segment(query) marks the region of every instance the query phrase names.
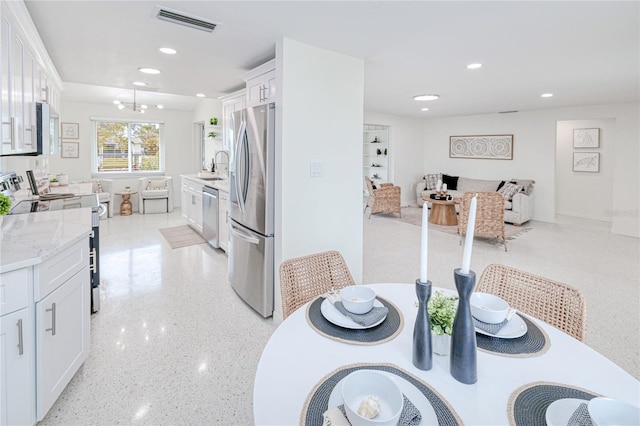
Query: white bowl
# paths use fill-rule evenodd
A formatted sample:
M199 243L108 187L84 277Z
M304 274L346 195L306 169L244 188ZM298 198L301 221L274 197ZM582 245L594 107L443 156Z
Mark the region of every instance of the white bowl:
M588 404L588 411L594 425L599 426L622 425L640 425L640 407L627 402L610 398L598 397L590 400Z
M377 371L369 370L358 370L348 375L343 382L342 387L342 395L348 419L353 426L368 426L397 425L403 406L403 394L393 380ZM363 400L370 395L377 396L380 407L379 414L375 417L371 419L362 416L358 414L358 409Z
M372 308L376 295L373 290L365 286L349 286L342 289L340 292L342 303L346 310L355 314L363 314L369 312Z
M474 292L471 296L470 304L472 316L481 321L486 323L495 324L501 323L505 320L509 307L508 303L497 296L487 293L482 293Z

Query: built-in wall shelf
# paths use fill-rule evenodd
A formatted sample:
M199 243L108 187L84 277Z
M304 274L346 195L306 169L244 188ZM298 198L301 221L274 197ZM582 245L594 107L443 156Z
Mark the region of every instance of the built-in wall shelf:
M367 176L377 183L388 182L390 178L389 173L389 126L365 124L363 131L363 175ZM367 194L366 186L363 181L364 189L364 193Z

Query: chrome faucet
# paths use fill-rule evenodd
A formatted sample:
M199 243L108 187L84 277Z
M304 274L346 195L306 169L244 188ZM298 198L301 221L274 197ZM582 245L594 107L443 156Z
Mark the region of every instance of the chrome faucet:
M226 164L227 168L226 169L226 173L228 174L229 159L229 155L228 152L224 151L217 151L214 156L212 170L218 169L216 170L220 171L219 165L222 164ZM219 154L224 154L226 157L226 163L224 162L219 162L218 163L217 158Z

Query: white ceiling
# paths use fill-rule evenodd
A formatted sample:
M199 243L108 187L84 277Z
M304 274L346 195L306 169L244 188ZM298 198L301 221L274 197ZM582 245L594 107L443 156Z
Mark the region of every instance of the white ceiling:
M25 3L65 85L64 99L108 104L124 89L132 89L132 81L146 81L152 91L138 93L139 101L151 104L163 103L168 109L192 110L199 100L192 95L201 92L213 99L242 87L241 74L275 56L275 42L283 37L364 59L365 63L365 111L426 118L640 101L640 3L636 1L503 2L353 1L73 1L29 0ZM157 20L152 15L156 4L220 23L213 34ZM411 99L415 94L438 93L440 100L419 103ZM163 72L152 77L138 72L138 67L155 67ZM157 52L163 46L176 48L179 54L170 56ZM469 71L464 66L475 61L485 65L479 70ZM553 98L540 98L545 91L554 93ZM420 107L430 107L430 112L420 111Z

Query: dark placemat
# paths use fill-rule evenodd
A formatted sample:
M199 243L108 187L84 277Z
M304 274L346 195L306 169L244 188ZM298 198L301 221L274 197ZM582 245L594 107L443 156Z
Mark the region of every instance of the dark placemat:
M442 396L425 383L408 372L392 364L370 364L360 363L341 367L331 373L322 379L314 388L310 393L305 402L301 415L300 424L307 426L321 426L323 423L323 413L327 411L330 396L335 386L345 377L352 372L363 369L383 371L394 374L406 380L416 387L428 400L431 404L436 414L440 426L448 426L461 425L462 422L458 415Z
M590 391L576 387L556 383L544 382L537 382L525 385L513 392L509 400L508 411L510 425L521 426L546 426L546 411L550 404L557 400L567 398L573 398L589 400L600 395Z
M394 304L378 295L377 299L385 306L389 309L387 316L383 322L377 326L365 329L351 329L345 328L335 325L323 317L321 310L321 304L325 299L321 296L308 305L306 313L307 320L311 327L324 336L341 342L360 345L373 345L383 343L393 339L401 332L404 323L402 314Z
M505 339L487 336L476 332L477 347L482 350L503 356L518 357L532 357L544 354L550 346L550 341L546 333L532 321L522 314L517 314L523 319L527 326L527 331L523 336L513 339Z

